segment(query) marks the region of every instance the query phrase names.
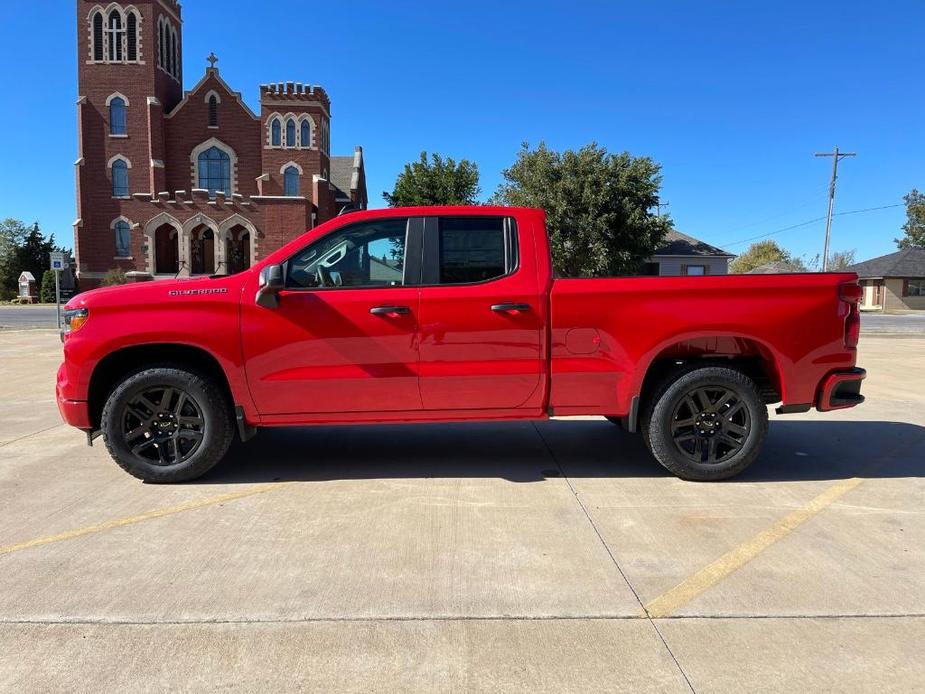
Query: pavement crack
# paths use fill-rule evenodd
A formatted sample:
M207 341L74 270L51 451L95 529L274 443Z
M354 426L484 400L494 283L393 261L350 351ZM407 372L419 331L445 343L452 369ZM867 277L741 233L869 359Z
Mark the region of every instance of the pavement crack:
M655 622L646 610L645 605L608 545L583 502L579 496L564 468L535 422L532 422L533 427L552 460L556 465L562 478L568 486L591 527L610 558L610 559L638 603L646 619L650 624L683 678L691 692L697 693L689 678Z
M329 623L422 622L550 622L586 621L593 622L651 620L643 616L610 614L612 615L390 615L291 617L223 617L178 619L161 618L145 619L126 619L99 617L25 618L0 618L0 627L22 625L50 626L63 625L136 626L229 625L294 624ZM887 614L779 615L690 615L659 618L658 621L728 620L733 621L756 620L851 620L902 619L925 619L925 613L891 613Z
M66 425L63 423L59 423L49 427L5 441L0 442L0 447L4 447L9 445L29 438L52 430Z

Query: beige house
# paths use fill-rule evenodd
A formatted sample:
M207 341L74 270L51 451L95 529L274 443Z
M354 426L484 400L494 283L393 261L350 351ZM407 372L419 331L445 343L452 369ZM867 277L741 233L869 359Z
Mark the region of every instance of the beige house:
M858 274L864 291L861 306L862 310L890 311L903 310L925 310L925 248L911 247L883 256L850 266L847 270Z
M666 236L664 244L645 262L643 274L658 276L683 276L727 274L729 262L736 256L721 249L675 230L670 230Z

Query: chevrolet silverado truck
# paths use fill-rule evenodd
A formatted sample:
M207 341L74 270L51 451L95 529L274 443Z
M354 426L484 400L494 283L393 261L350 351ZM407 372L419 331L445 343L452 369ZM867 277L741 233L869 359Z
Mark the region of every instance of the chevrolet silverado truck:
M554 279L542 210L485 206L402 208L350 213L314 228L246 270L235 275L146 282L94 290L76 296L66 305L62 363L57 376L57 403L65 422L86 432L89 444L101 433L111 457L127 472L147 482L177 482L202 476L222 459L235 437L247 442L260 427L485 420L534 420L555 416L598 415L641 435L655 459L675 475L688 480L718 480L739 473L757 457L768 430L768 404L779 403L778 414L846 408L861 404L860 386L866 372L856 367L860 288L852 273Z

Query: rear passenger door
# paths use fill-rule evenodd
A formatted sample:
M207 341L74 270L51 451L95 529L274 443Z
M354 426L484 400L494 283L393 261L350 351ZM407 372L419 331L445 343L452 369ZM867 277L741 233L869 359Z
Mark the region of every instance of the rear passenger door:
M521 247L514 217L474 215L431 217L425 218L419 318L420 340L420 386L424 410L491 410L539 406L541 397L543 314L531 236L523 234L527 247Z

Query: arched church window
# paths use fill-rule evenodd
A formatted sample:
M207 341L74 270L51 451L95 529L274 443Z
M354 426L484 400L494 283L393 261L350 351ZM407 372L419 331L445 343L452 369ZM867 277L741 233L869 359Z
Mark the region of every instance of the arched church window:
M286 127L286 145L293 148L296 144L296 127L294 119L289 118L287 122Z
M126 19L126 28L127 60L133 62L138 60L138 22L137 15L133 12L129 12Z
M124 100L120 97L111 98L109 105L110 135L125 135L127 131L126 116L126 105Z
M129 197L128 166L126 160L118 159L113 162L111 167L112 177L112 197Z
M209 97L208 104L208 125L211 127L218 127L218 101L217 96L214 94Z
M131 250L130 225L124 220L119 220L113 226L115 238L115 256L124 258L131 256Z
M294 166L288 166L284 172L284 194L287 196L294 197L300 194L299 187L299 170Z
M121 14L116 8L110 11L108 19L108 61L122 61L123 57L123 45L124 31Z
M104 23L103 14L98 11L93 15L92 22L92 29L93 49L92 53L94 61L104 61Z
M270 140L272 146L281 146L281 127L279 119L275 118L271 122L271 136Z
M307 119L302 121L301 125L300 142L301 147L306 148L311 147L311 127L309 122Z
M227 194L231 194L231 162L228 153L214 145L198 155L198 168L199 188L208 190L211 197L215 196L216 192L220 191Z

